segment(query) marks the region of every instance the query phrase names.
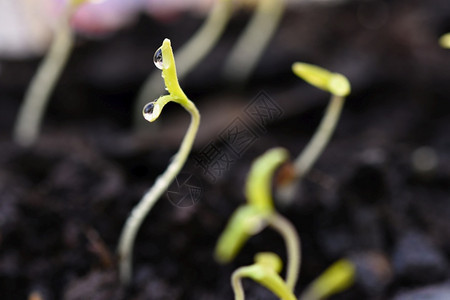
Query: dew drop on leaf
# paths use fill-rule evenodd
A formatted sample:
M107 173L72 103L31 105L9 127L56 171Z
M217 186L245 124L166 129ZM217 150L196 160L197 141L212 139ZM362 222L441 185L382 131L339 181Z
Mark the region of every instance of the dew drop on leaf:
M143 113L144 117L146 117L152 114L154 109L154 102L149 102L151 103L146 104L143 109Z
M161 110L161 108L159 104L158 105L157 100L153 100L155 101L150 102L144 106L143 111L143 116L147 121L152 122L157 119L160 114Z
M163 58L162 51L161 47L156 50L156 51L153 58L154 63L157 68L162 70L163 68Z

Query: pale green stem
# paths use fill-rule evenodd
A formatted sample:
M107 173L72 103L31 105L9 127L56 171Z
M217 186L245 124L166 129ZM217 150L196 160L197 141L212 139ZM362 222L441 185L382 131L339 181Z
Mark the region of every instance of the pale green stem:
M207 19L201 27L186 44L175 53L177 60L177 71L179 79L185 77L211 50L222 34L231 16L232 8L232 0L217 0L215 5L212 9ZM139 125L143 123L141 116L142 107L148 102L158 97L163 91L163 86L160 82L160 73L156 72L151 74L143 85L140 91L135 104L135 125Z
M231 282L235 297L235 300L244 300L245 298L244 290L243 289L241 279L240 269L237 269L237 270L233 272Z
M320 124L313 137L301 153L294 162L294 173L295 178L290 182L277 188L277 198L283 203L289 203L292 199L296 191L301 180L309 171L323 151L325 147L328 143L339 119L345 99L343 96L337 96L332 94L328 106Z
M229 80L237 82L245 81L253 70L258 62L276 30L285 10L285 0L258 0L258 4L256 10L249 23L240 37L236 45L233 49L225 65L224 76Z
M192 101L188 100L183 106L191 115L191 122L179 150L176 154L164 173L157 178L154 184L146 193L137 205L133 209L125 224L124 228L120 236L118 249L119 257L119 269L121 282L126 285L130 282L132 271L132 257L134 242L138 231L144 219L156 202L173 181L182 168L186 161L192 147L200 122L200 114Z
M39 133L44 112L48 103L50 95L54 89L57 80L60 76L69 56L74 43L73 34L69 22L76 7L68 7L60 22L55 36L48 52L44 59L40 65L27 90L14 127L13 136L14 140L19 144L24 146L28 146L34 143Z
M345 98L340 96L332 95L324 116L318 129L311 140L302 152L294 162L296 176L299 180L309 171L323 151L325 147L328 143L335 129L341 113Z
M290 221L285 218L281 215L275 212L272 216L268 218L268 224L275 230L281 234L283 238L286 245L287 251L286 280L286 284L289 289L294 292L295 286L297 282L300 271L301 257L301 250L300 239L297 233L295 228Z

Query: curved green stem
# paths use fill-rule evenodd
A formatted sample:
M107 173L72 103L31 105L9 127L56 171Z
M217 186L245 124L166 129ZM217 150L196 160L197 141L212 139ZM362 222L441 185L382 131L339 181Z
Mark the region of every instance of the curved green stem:
M282 18L285 7L285 0L258 0L258 4L255 13L236 44L227 60L224 71L224 76L229 80L237 82L245 81L253 70L258 62L276 30Z
M181 169L185 163L192 147L199 126L200 118L200 114L193 103L190 100L184 107L191 115L191 122L189 127L180 147L173 160L164 173L157 178L154 184L146 193L135 208L134 208L126 222L120 238L118 249L119 259L120 278L122 283L126 285L130 282L132 270L132 255L134 243L138 230L146 216L156 202L167 189Z
M297 233L295 228L290 221L278 213L274 213L271 217L268 218L268 224L275 230L281 234L284 240L286 246L287 252L287 261L286 280L286 284L288 288L292 291L294 291L298 278L300 272L301 258L301 245L300 238Z
M49 50L32 80L27 90L16 121L13 132L13 137L16 142L23 146L28 146L34 143L39 133L44 112L48 104L50 95L54 89L57 80L60 76L73 47L74 41L73 34L69 22L72 15L75 10L74 6L69 4L65 12L62 17L55 36Z
M143 197L136 207L132 211L126 222L121 234L118 247L119 259L119 270L121 282L126 285L130 282L132 271L132 255L134 243L137 233L143 221L156 202L173 181L184 165L191 150L200 122L200 115L194 103L188 99L179 85L176 70L175 62L171 46L170 40L165 39L161 47L157 51L159 60L158 65L161 69L163 78L169 95L162 96L155 101L148 104L150 108L148 112L144 107L144 116L148 121L152 122L158 118L165 104L171 101L177 102L185 108L191 115L191 122L179 149L172 161L163 174L158 177L153 185Z
M324 150L330 139L336 127L338 121L345 101L344 97L332 95L323 118L313 137L305 148L297 158L294 163L296 173L296 177L301 178L308 172L317 160Z
M212 49L222 34L231 16L232 8L232 0L218 0L209 14L207 19L201 27L189 41L181 48L176 52L178 73L179 78L185 77ZM138 125L143 121L140 117L142 106L151 100L157 97L162 92L163 88L159 80L159 75L157 72L150 75L143 85L138 95L135 106L135 124Z
M295 300L296 298L293 292L288 287L278 273L281 268L281 260L275 253L258 253L255 258L255 262L253 265L241 267L234 271L232 275L231 282L235 296L235 300L244 300L245 297L241 281L242 278L249 278L262 285L271 291L282 300Z
M245 298L244 290L243 289L241 280L243 276L242 275L241 269L238 269L233 272L231 280L231 284L234 292L235 298L235 300L244 300Z

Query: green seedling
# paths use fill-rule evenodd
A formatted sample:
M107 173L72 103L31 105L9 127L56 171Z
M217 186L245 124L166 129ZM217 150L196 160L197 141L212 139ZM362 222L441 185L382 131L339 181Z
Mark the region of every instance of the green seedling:
M345 97L349 95L351 89L350 84L347 78L341 74L335 73L314 65L297 62L292 65L293 72L299 77L303 79L310 84L316 87L331 93L331 98L328 106L319 126L314 135L303 151L295 160L292 167L293 172L289 178L284 178L283 182L280 182L277 192L279 199L288 202L291 200L299 182L310 170L324 150L330 139L336 127L338 121L345 101Z
M439 43L441 46L441 47L445 48L450 49L450 33L445 33L447 34L442 35L440 39L439 38Z
M183 47L178 50L176 54L178 64L177 69L179 79L183 78L192 71L193 68L198 65L217 43L225 28L232 14L233 0L218 0L210 12L207 19L201 27ZM139 93L136 101L135 120L136 125L140 124L142 119L140 117L142 107L148 100L146 99L152 99L162 91L158 73L152 73L144 83Z
M251 20L240 37L236 45L233 49L225 65L224 74L225 78L231 81L241 82L246 80L256 66L268 44L276 30L282 18L286 3L285 0L257 0L257 6ZM255 2L254 0L250 1L241 1L244 2Z
M216 260L222 263L231 262L249 238L269 226L281 234L286 244L288 260L286 279L286 284L292 292L297 281L300 268L300 240L293 225L286 219L275 211L271 194L271 183L274 172L280 165L288 159L288 152L282 148L276 148L269 150L254 161L248 176L245 191L247 200L247 204L241 206L235 211L218 241L215 251Z
M302 300L318 300L325 299L333 295L343 291L349 288L354 283L356 275L356 268L354 264L349 260L345 259L341 259L333 264L327 269L316 279L312 282L299 299Z
M191 122L179 149L172 161L163 174L158 177L153 185L146 193L138 204L133 209L126 222L120 237L118 249L119 259L120 279L123 284L127 284L130 282L132 270L132 257L133 247L136 235L144 219L159 198L172 182L185 163L190 152L200 123L200 115L194 103L189 100L181 88L178 81L174 57L169 39L165 39L161 47L155 52L154 61L156 66L162 70L162 76L169 95L162 96L144 106L143 113L145 119L150 122L155 121L161 113L164 106L169 102L176 102L185 108L191 114Z
M295 300L296 298L291 289L286 284L280 276L279 273L282 267L282 261L276 254L268 252L264 252L262 253L258 253L255 257L255 262L253 265L241 267L234 271L232 275L232 285L235 296L235 300L245 300L244 293L241 281L242 278L249 278L265 287L271 291L282 300Z
M241 267L233 272L231 281L236 300L245 300L244 293L241 281L244 278L249 278L265 287L271 291L282 300L287 300L296 299L296 297L279 275L282 267L282 261L276 254L268 252L258 253L255 257L255 262L253 265ZM356 275L356 267L350 260L342 259L333 264L328 268L317 278L309 285L299 298L301 300L320 300L329 298L331 296L346 290L354 284Z
M19 144L25 146L29 146L35 142L39 133L44 112L48 104L49 98L66 63L73 47L74 43L74 38L70 23L71 18L80 5L93 0L70 0L68 3L63 14L60 19L57 31L47 54L40 65L27 90L16 121L13 132L13 138Z

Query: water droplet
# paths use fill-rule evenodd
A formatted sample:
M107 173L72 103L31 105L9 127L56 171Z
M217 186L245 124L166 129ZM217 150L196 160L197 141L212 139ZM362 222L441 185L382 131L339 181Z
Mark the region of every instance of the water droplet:
M162 70L163 68L163 58L162 51L161 47L156 50L156 51L153 58L154 63L157 68Z
M156 102L156 100L150 102L144 106L143 111L143 116L147 121L152 122L159 116L160 111L159 106Z
M154 103L156 102L152 102L148 103L148 104L144 106L143 110L143 114L145 115L150 114L152 114L154 109Z

